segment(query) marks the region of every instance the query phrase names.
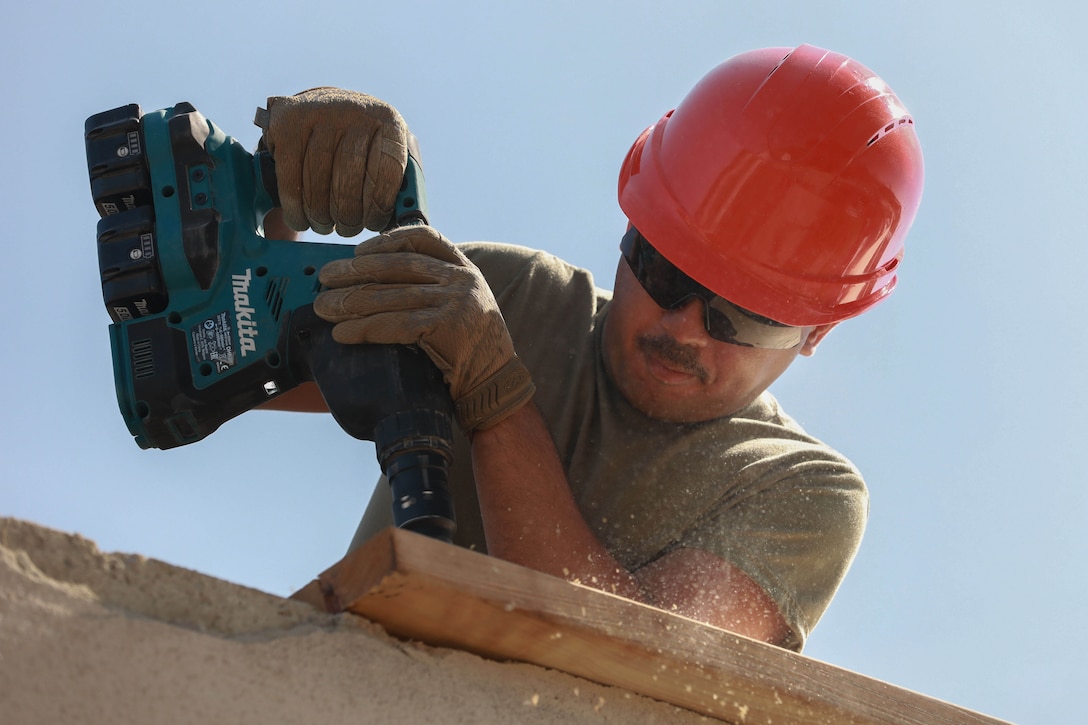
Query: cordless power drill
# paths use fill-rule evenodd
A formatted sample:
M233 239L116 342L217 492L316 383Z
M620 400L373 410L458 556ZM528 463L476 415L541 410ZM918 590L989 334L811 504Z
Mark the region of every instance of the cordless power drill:
M118 406L139 447L167 449L200 441L225 422L310 380L316 384L336 421L351 437L374 442L378 460L393 493L393 517L395 525L450 542L455 526L447 475L452 453L452 402L438 370L418 347L394 345L340 345L331 338L332 325L316 316L312 304L321 287L316 274L327 261L353 256L353 245L267 239L263 233L263 218L278 203L274 165L267 152L250 153L187 102L145 114L135 103L91 116L84 126L91 194L100 216L96 235L104 301L113 323L109 326ZM427 222L422 171L413 137L407 169L390 227Z

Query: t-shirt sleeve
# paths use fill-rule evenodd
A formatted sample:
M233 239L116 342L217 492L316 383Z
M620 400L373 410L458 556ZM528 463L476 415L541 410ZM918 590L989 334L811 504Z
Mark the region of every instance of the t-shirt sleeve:
M868 514L868 494L860 474L851 463L828 448L803 441L762 439L747 443L752 460L730 485L730 495L724 497L684 534L679 546L705 549L732 563L760 585L776 603L794 635L786 646L798 651L829 604L858 550Z

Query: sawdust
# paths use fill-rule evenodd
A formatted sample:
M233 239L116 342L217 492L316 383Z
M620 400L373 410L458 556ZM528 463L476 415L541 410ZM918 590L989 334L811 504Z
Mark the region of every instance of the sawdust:
M377 625L351 615L328 615L298 603L139 556L103 553L90 540L13 519L0 517L0 712L5 725L60 722L125 724L322 722L567 723L688 723L708 721L697 714L623 691L530 665L494 662L466 653L395 640Z

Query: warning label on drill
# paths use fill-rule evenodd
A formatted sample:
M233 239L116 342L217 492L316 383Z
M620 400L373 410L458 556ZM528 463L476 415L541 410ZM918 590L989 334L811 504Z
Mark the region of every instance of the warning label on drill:
M195 358L198 363L208 362L214 365L216 372L223 372L228 370L237 363L230 316L226 310L195 325L191 329L191 336Z

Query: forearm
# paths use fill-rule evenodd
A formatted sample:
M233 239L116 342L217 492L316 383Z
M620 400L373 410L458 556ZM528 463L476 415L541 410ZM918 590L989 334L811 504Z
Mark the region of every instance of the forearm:
M296 387L260 405L260 409L293 412L324 413L330 412L317 385L311 382L304 382Z
M301 234L287 225L283 215L283 209L276 207L270 210L266 215L263 221L264 235L266 239L288 240L293 241L298 239Z
M537 570L637 600L646 600L636 579L616 561L590 529L579 511L571 493L558 453L539 411L531 402L492 428L475 432L472 441L472 461L488 549L491 555Z

